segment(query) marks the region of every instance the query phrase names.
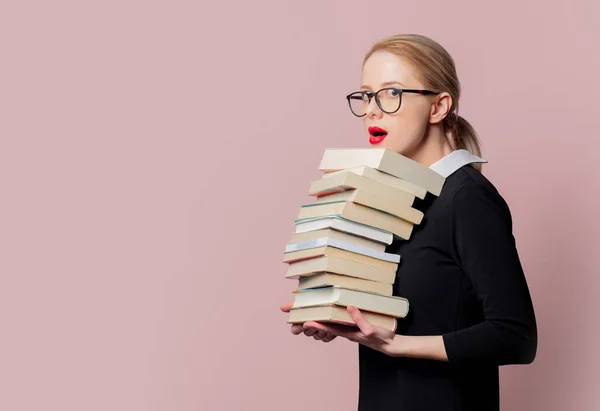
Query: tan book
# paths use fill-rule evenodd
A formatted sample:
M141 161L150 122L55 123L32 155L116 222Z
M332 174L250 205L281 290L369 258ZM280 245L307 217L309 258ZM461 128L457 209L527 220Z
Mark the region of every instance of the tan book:
M378 293L376 294L391 296L393 293L393 285L379 282L373 281L327 272L318 273L311 276L301 277L298 280L298 290L334 285L338 285L344 287L364 291Z
M381 196L359 189L319 197L313 204L322 204L339 202L344 201L357 203L365 206L391 214L411 222L417 225L421 223L424 216L423 212L408 205L387 200Z
M283 263L291 263L303 260L325 256L330 256L371 265L389 270L397 270L399 264L374 258L361 254L354 253L349 251L329 246L325 246L323 247L311 248L298 251L286 252L283 259Z
M346 308L333 305L326 306L308 307L293 309L291 308L287 322L291 324L297 324L312 321L336 323L357 327L355 323ZM362 313L365 319L373 325L395 331L397 326L397 321L395 317L366 311Z
M327 178L322 178L311 183L309 190L309 195L317 197L319 201L323 196L330 197L329 195L359 189L365 194L369 194L373 196L377 196L382 202L410 206L414 203L415 197L413 193L364 177L346 170L335 176Z
M384 252L387 246L388 245L365 238L350 234L330 228L322 229L305 232L296 233L292 235L289 243L299 243L322 238L331 238L346 242L348 242L380 252Z
M330 178L346 172L350 172L387 185L401 189L410 193L421 199L425 198L427 190L412 183L367 166L359 166L335 171L325 172L320 179Z
M294 302L291 308L299 308L324 305L353 306L359 309L392 316L398 318L406 317L409 309L409 304L406 298L395 296L385 296L373 293L350 289L338 286L329 286L329 287L301 290L294 292Z
M323 272L330 272L373 281L377 281L388 284L393 284L396 276L396 270L383 268L372 265L330 256L323 256L321 257L307 259L289 263L285 277L289 279L296 279L304 276L308 276Z
M351 202L338 202L340 203L322 204L315 203L302 205L301 209L297 217L296 222L307 219L328 216L337 216L383 230L390 232L403 239L408 240L413 230L413 223L393 215L365 206Z
M324 172L328 172L362 166L367 166L389 174L412 183L425 189L434 195L439 195L445 181L444 177L433 170L407 157L386 148L370 148L366 149L326 149L318 169Z

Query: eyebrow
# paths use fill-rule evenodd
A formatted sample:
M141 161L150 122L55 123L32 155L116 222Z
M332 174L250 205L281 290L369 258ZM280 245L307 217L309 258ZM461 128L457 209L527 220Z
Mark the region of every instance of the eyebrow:
M384 82L380 85L383 87L393 85L399 85L402 87L406 87L405 85L398 81L386 81L388 82ZM361 89L369 89L371 88L365 85L361 85Z

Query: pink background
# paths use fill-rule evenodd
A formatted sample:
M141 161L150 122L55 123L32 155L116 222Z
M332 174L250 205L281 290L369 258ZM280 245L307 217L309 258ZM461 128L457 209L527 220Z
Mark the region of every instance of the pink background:
M598 240L600 196L598 110L600 60L597 0L473 2L463 1L254 1L250 2L136 1L59 1L4 1L0 7L0 177L2 193L0 220L0 410L126 411L209 410L352 410L357 406L357 346L341 339L326 344L291 334L278 305L290 299L294 281L284 279L285 265L280 262L300 204L307 200L308 183L319 177L318 164L324 148L368 145L359 121L350 115L343 96L359 86L361 58L375 40L394 33L419 32L439 40L454 56L464 89L460 112L478 129L484 143L485 174L494 182L512 208L515 235L538 315L540 344L534 365L501 368L503 410L599 410L600 361Z

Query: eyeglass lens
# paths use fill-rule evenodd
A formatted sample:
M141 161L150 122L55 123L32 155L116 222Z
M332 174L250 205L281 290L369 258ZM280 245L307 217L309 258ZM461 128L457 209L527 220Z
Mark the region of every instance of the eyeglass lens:
M400 106L402 93L395 89L381 89L377 94L377 98L381 109L385 112L392 113L398 110ZM369 95L364 92L356 92L351 95L349 100L350 102L350 108L355 115L360 116L366 114L370 101Z

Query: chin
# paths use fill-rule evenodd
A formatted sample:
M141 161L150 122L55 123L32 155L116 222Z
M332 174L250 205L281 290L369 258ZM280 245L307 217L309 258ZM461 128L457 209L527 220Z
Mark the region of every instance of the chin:
M377 144L369 144L371 148L386 148L397 153L404 155L404 152L406 152L407 148L403 145L393 141L394 140L389 140L386 138L381 142Z

